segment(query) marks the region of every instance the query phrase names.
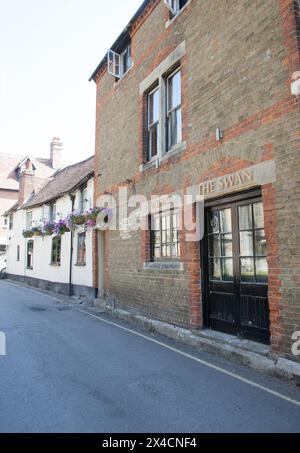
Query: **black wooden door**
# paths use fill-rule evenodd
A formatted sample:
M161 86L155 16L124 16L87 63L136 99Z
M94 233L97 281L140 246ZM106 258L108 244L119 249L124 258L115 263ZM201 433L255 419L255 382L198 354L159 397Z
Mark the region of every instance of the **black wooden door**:
M206 295L208 302L207 307L208 323L210 328L266 343L270 342L269 325L268 284L268 272L263 206L261 198L231 201L207 208L206 213L206 242L205 253Z

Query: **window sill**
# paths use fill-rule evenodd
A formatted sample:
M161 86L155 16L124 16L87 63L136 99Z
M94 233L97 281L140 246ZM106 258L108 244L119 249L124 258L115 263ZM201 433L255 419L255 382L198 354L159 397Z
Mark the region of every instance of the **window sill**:
M148 262L144 263L143 268L144 270L155 271L178 271L182 272L184 271L184 267L183 263L179 261L162 262L156 261L158 262Z
M152 160L141 165L140 165L139 169L140 173L142 173L152 168L158 167L158 159L156 158Z
M180 154L186 150L187 148L187 143L185 142L183 142L177 145L176 145L164 154L162 158L161 159L161 163L162 163L170 158L171 158Z
M50 266L55 267L60 267L61 265L62 264L50 263Z
M83 263L77 263L76 262L75 267L86 267L86 263L82 264Z
M180 15L187 7L192 1L193 0L189 0L183 7L173 18L168 20L165 25L166 30Z

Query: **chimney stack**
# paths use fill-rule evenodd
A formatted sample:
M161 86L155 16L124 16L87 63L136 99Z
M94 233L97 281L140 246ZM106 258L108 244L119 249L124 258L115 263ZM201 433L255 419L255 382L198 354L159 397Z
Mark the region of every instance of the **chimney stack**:
M59 137L54 137L51 142L50 145L50 155L51 165L53 169L58 170L62 165L62 144Z
M18 199L19 205L22 205L26 199L30 196L33 191L34 193L35 185L35 171L28 168L26 168L20 173L19 186L19 190Z

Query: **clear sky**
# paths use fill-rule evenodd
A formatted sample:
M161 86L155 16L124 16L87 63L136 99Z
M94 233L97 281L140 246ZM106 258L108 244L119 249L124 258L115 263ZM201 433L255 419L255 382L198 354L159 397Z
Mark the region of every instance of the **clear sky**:
M69 161L77 161L88 157L94 153L95 107L95 82L87 82L90 76L108 49L125 27L140 5L143 0L0 0L0 152L20 154L28 154L41 157L49 157L49 144L53 136L59 136L64 144L65 159Z

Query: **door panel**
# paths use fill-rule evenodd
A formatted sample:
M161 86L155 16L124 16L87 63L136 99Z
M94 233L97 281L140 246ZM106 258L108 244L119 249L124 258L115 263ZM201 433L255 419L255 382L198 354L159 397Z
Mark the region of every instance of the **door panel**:
M256 199L232 202L227 205L213 207L207 210L207 267L207 289L209 326L213 329L242 336L260 341L268 344L270 339L269 330L268 273L266 239L265 235L263 205L260 197Z

